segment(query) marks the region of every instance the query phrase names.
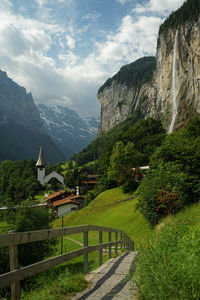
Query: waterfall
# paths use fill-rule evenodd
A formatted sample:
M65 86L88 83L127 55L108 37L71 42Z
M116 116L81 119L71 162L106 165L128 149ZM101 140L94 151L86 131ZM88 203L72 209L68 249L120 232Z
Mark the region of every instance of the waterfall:
M160 74L159 85L159 97L160 97L159 101L161 104L162 114L164 112L163 101L163 94L162 79L162 74Z
M172 132L174 127L175 121L177 114L177 96L178 92L177 67L176 69L177 62L177 58L178 34L178 30L177 30L175 35L174 46L173 54L172 71L172 118L171 123L169 129L169 133L171 133Z

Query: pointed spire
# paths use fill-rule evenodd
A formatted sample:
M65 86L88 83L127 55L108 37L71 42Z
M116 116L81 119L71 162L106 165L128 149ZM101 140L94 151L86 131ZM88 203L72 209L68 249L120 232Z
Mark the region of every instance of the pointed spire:
M45 162L43 154L42 146L40 146L40 150L38 160L36 164L37 167L45 167Z

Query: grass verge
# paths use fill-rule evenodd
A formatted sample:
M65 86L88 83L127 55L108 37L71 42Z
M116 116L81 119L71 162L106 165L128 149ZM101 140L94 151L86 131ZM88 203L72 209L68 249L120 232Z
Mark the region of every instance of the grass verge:
M137 261L137 265L135 281L138 293L138 298L143 300L156 299L169 300L188 299L200 299L200 283L199 279L200 263L200 221L199 217L200 213L200 203L187 208L175 216L169 216L157 226L151 238L141 246Z

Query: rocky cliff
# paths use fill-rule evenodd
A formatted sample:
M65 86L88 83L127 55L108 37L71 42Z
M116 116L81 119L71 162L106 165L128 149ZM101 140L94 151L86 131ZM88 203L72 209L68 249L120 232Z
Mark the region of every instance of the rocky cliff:
M200 114L200 20L196 22L187 22L183 25L175 29L170 28L159 36L157 50L156 63L157 67L149 94L149 109L147 113L148 114L155 118L161 118L165 127L169 133L184 125L188 118L196 114Z
M187 1L177 12L173 13L167 22L164 30L160 31L158 39L156 58L156 67L151 81L144 82L137 90L133 85L128 87L126 83L117 82L114 77L111 80L111 84L100 89L98 93L98 97L101 104L101 121L99 130L99 134L108 130L125 119L138 108L145 117L149 116L157 119L161 119L165 128L169 133L183 126L186 122L188 118L200 113L200 18L195 17L195 20L191 20L192 12L188 12L190 6L195 4L191 1ZM181 15L181 22L173 24L172 20L177 20ZM187 17L185 21L182 16Z
M141 106L142 102L144 102L148 93L149 87L149 82L151 81L155 65L155 57L144 57L126 66L122 67L120 71L115 75L111 78L107 80L104 84L99 90L97 96L100 102L101 106L101 117L98 135L107 131L124 120L137 109Z
M26 93L26 89L20 86L9 78L6 73L0 70L0 161L5 160L17 160L31 158L37 159L40 145L42 145L45 153L45 157L48 162L56 162L64 160L64 156L46 133L44 128L38 111L34 103L31 93Z

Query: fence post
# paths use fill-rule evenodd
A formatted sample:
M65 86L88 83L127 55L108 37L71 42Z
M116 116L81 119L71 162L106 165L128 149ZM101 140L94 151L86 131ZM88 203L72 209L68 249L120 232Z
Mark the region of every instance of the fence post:
M109 260L111 257L111 245L109 245ZM111 241L111 232L108 233L108 239L110 243Z
M10 266L10 271L17 270L18 268L18 249L16 244L14 245L10 245L9 248ZM11 300L20 300L20 281L17 281L13 283L11 285ZM12 230L7 233L14 233L14 231Z
M115 254L118 255L118 244L116 244L115 247ZM117 242L118 238L118 233L116 230L115 235L115 239Z
M103 262L103 255L102 254L103 250L101 248L99 251L99 266L101 266ZM102 244L102 231L99 231L99 244Z
M88 272L88 253L84 254L84 274L87 274ZM88 247L88 231L86 232L84 232L84 247Z
M121 246L120 246L122 249L123 245L123 234L122 233L120 234Z
M126 242L125 244L126 240L126 237L124 232L123 237L123 246L125 250L126 246Z
M134 242L132 240L132 251L134 251Z

